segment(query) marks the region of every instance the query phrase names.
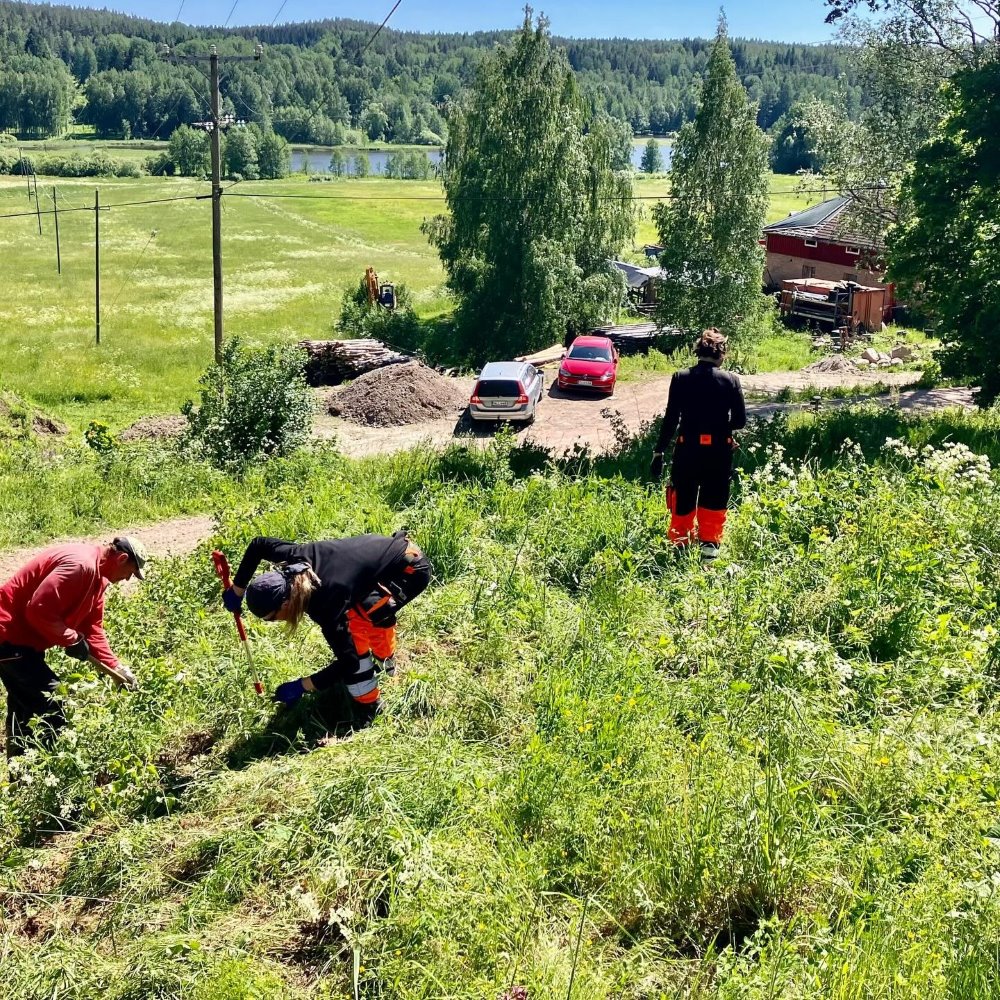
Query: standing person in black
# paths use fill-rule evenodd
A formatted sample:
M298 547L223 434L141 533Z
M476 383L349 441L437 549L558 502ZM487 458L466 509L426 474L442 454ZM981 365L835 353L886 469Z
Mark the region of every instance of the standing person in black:
M387 674L395 673L396 613L429 585L432 567L419 548L400 531L390 537L373 534L299 544L265 536L251 540L234 578L232 587L223 593L223 603L227 610L238 614L245 594L248 609L263 620L285 622L292 633L306 614L319 626L336 659L319 672L277 686L275 699L291 706L304 694L323 690L342 682L352 697L361 723L371 722L381 705L375 659ZM265 559L278 565L274 570L252 578L258 564Z
M739 380L735 375L719 370L726 353L727 339L716 327L704 330L695 346L697 365L672 375L666 412L651 467L653 477L658 479L663 473L664 455L676 432L667 498L670 515L669 538L675 546L686 547L697 537L700 541L703 558L712 559L718 555L723 535L729 497L734 443L733 433L746 425L745 403Z

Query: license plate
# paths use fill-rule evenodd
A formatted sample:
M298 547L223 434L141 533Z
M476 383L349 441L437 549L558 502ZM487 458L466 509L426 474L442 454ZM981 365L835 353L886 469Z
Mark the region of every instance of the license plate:
M581 386L585 386L589 387L593 385L592 380L588 380L580 379L577 384Z
M494 401L489 404L493 408L497 408L504 409L509 408L511 404L503 401Z

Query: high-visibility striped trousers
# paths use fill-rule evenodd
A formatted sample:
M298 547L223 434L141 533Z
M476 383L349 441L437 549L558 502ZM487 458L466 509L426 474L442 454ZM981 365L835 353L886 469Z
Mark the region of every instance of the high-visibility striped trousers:
M432 569L430 563L417 547L411 544L399 562L388 569L383 579L376 586L375 590L348 610L331 644L336 658L329 666L311 676L314 686L320 691L339 681L344 684L353 699L364 706L379 702L380 692L374 657L384 662L394 655L396 648L396 613L429 586Z
M670 513L669 540L676 545L683 545L695 540L720 544L723 537L730 491L732 468L731 450L729 446L716 446L680 445L675 449L671 470L671 483L667 488L667 503Z

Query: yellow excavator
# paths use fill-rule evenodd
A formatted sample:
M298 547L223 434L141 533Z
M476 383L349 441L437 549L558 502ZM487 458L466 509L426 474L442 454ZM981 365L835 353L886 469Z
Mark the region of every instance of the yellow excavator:
M365 273L365 284L370 306L379 305L392 312L396 307L396 295L393 283L380 283L378 276L374 268L369 266Z

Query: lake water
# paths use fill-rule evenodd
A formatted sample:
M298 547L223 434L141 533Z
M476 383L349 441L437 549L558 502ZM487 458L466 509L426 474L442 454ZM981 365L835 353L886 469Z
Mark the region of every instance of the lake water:
M320 174L329 172L329 166L332 150L309 150L293 149L291 156L291 171L300 172L308 158L310 172ZM345 148L341 150L346 160L346 173L353 174L353 161L356 156L366 155L369 163L369 174L376 175L384 173L387 160L394 150L362 150ZM658 140L664 165L664 169L668 169L672 155L672 146L666 140ZM632 145L632 164L638 171L645 147L645 141ZM432 147L423 150L434 165L441 160L442 150Z

